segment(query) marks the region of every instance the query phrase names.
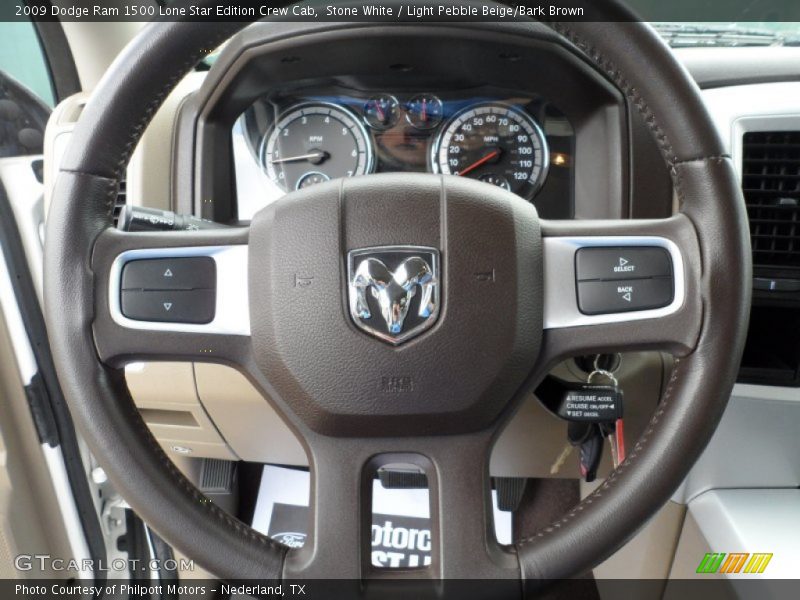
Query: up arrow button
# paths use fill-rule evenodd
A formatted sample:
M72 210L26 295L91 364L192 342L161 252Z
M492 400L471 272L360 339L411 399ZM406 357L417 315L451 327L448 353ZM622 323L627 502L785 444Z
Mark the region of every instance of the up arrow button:
M175 290L216 289L216 264L213 258L205 256L197 257L178 257L151 259L139 259L131 261L125 264L122 274L122 290Z

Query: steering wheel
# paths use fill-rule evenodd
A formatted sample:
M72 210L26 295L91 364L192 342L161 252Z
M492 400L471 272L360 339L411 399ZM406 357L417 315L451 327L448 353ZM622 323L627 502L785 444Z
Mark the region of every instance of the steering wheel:
M294 192L260 211L247 228L167 233L124 233L112 227L113 202L131 152L157 108L191 66L244 24L180 22L150 24L118 57L87 104L59 170L46 232L45 287L47 323L60 380L75 419L94 454L131 507L167 541L222 579L286 580L308 578L368 580L417 578L420 572L374 569L369 560L370 483L376 468L389 463L414 463L426 472L430 486L433 557L426 579L506 579L519 594L534 592L545 581L584 573L614 552L669 499L713 434L734 384L749 315L751 260L745 209L730 158L726 156L694 83L653 30L612 1L586 3L593 22L549 23L569 47L623 92L631 109L639 111L658 144L673 183L679 209L670 219L550 222L538 218L535 207L507 191L464 178L423 174L372 175L335 181ZM676 356L675 368L651 422L624 461L599 488L558 521L512 546L499 546L492 531L488 458L494 440L521 400L558 361L577 354L645 350L665 350ZM131 400L121 368L127 361L211 361L236 366L265 395L302 440L311 462L313 523L305 547L289 550L211 504L177 469L151 436ZM209 324L140 323L120 315L120 272L132 259L209 256L216 266L215 316ZM640 311L587 315L576 309L575 252L579 247L661 247L669 257L673 298L668 305ZM364 329L365 312L381 307L373 322L387 321L382 337Z

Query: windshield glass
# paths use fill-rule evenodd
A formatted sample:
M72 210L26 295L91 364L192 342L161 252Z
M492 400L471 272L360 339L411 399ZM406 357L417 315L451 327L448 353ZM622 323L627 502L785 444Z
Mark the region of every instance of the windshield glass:
M796 22L655 22L654 26L672 47L702 47L706 46L721 47L764 46L800 46L800 23Z

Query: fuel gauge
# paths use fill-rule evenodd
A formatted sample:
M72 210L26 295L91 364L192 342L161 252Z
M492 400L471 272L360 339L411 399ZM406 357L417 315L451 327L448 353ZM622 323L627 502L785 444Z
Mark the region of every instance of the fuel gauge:
M420 94L411 98L406 104L406 118L411 125L418 129L426 130L432 129L441 123L443 116L443 105L441 100L436 96L429 94Z
M370 98L366 103L364 109L365 118L370 128L382 130L387 129L395 125L398 119L399 113L398 109L399 105L398 101L394 96L387 94L382 94Z
M510 191L511 187L508 181L504 176L493 173L485 173L478 177L479 181L485 182Z

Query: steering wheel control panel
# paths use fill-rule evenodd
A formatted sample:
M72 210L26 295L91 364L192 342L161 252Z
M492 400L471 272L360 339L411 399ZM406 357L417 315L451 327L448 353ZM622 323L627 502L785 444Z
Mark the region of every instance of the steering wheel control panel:
M686 287L684 257L678 245L669 238L658 236L600 236L583 235L573 237L569 236L543 237L543 246L545 276L544 329L595 325L665 317L679 310L686 300Z
M667 306L673 301L674 296L672 266L669 252L663 247L585 247L577 250L575 257L578 306L582 314L595 315L655 309Z
M123 252L114 259L109 275L108 299L110 315L115 323L126 328L142 330L250 335L249 302L246 283L248 264L247 245L179 247L173 248L134 249Z
M216 287L216 265L213 258L198 256L133 260L125 264L122 270L121 285L121 312L123 316L134 320L178 323L208 323L213 320L215 313Z

